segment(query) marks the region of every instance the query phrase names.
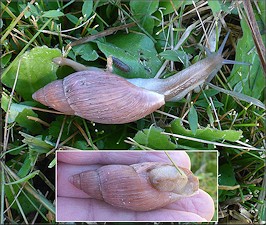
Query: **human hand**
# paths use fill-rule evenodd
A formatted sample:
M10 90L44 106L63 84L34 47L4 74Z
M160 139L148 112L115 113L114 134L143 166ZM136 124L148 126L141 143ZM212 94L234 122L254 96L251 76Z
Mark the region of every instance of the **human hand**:
M210 221L214 213L214 203L210 196L202 190L196 195L179 200L162 208L145 212L138 212L121 208L118 208L108 204L103 201L92 199L85 193L81 190L78 189L69 182L69 177L87 170L96 169L102 165L100 164L127 164L127 165L144 162L152 162L154 161L171 163L164 152L92 152L76 151L74 152L57 152L57 158L58 162L57 167L57 221L195 221L199 222L204 221ZM190 169L190 160L188 156L185 152L179 151L169 153L172 159L178 166Z

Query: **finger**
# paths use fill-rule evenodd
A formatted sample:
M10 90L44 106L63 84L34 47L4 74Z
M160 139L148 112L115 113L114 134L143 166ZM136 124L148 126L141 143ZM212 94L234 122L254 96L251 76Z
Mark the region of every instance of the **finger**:
M113 152L106 152L84 151L77 151L73 152L69 151L62 151L57 153L57 160L63 162L70 164L84 165L93 164L132 164L142 162L158 161L171 163L165 152L161 151L153 152L141 152L133 151L123 152L119 151ZM190 161L188 155L183 151L173 151L168 153L173 161L179 163L178 165L186 168L190 168Z
M57 200L57 221L109 221L113 220L115 216L118 218L122 218L126 220L131 221L135 219L133 211L123 209L119 209L109 205L104 202L93 199L84 199L70 198L59 197Z
M90 199L79 199L59 197L57 200L57 222L70 221L177 221L188 221L203 222L207 220L193 213L189 212L179 211L168 209L160 209L152 211L146 212L139 212L123 209L117 208L109 205L101 201Z
M197 194L193 196L178 200L178 201L167 206L167 208L178 210L182 210L196 214L210 222L214 215L215 210L214 203L214 202L210 195L204 191L200 189L198 194Z
M185 222L207 222L206 219L205 219L194 213L184 211L180 211L168 209L157 209L159 210L155 210L146 212L138 212L136 215L136 221L158 221Z

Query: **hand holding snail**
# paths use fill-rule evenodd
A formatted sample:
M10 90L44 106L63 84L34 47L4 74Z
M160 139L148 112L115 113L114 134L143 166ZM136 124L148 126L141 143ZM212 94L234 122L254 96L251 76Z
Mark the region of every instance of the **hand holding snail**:
M202 221L206 218L207 220L211 219L213 212L213 202L207 194L200 190L198 194L183 200L182 199L168 206L145 213L143 212L136 212L132 210L126 210L120 207L115 207L101 200L90 199L91 197L71 184L68 180L72 175L79 174L82 172L102 167L103 166L96 166L97 163L112 165L117 164L120 158L120 164L138 164L143 162L143 160L147 161L147 157L152 160L159 160L162 162L170 162L164 153L127 153L113 152L108 155L104 155L107 153L85 153L88 155L84 157L84 153L69 153L63 152L58 154L58 160L61 160L58 165L58 203L57 208L61 218L65 218L65 220L72 220L71 215L81 214L78 220L90 220L93 218L100 220L125 220L138 216L138 220L166 220L176 218L181 220L184 218L190 218L191 220ZM171 154L173 160L177 160L178 164L185 168L189 168L189 159L185 152L179 152L177 153ZM198 208L203 201L208 211L198 215L197 216ZM84 165L86 158L88 163L92 163L94 165ZM74 163L77 165L73 165L62 163L62 161L68 163ZM67 210L73 212L68 214L64 213ZM186 208L186 204L190 204L190 208ZM154 199L155 203L159 196ZM153 216L150 219L148 215ZM68 205L65 201L69 201ZM120 184L122 181L121 177Z

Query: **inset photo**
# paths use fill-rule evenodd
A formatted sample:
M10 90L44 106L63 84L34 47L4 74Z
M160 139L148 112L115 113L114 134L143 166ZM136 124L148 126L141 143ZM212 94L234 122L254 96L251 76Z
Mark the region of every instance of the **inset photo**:
M57 222L118 221L169 221L178 222L191 221L196 222L217 221L217 151L204 151L200 152L196 151L187 152L183 151L146 151L141 152L133 151L57 151L56 186L56 220Z

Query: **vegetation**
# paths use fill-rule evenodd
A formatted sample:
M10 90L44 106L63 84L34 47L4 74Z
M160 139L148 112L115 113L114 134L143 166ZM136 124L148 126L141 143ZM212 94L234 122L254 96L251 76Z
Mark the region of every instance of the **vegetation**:
M1 1L1 42L2 48L1 63L3 138L1 146L1 214L0 223L7 222L14 223L55 222L54 193L54 181L55 151L60 149L105 150L115 149L144 150L219 150L219 212L220 222L259 223L265 218L265 127L265 108L264 104L265 76L265 20L265 1L255 1L250 5L245 1L171 1L137 1L92 0L76 1ZM247 63L251 65L224 65L212 81L208 88L202 87L177 102L170 102L149 116L138 121L121 125L107 125L99 124L74 116L59 115L33 100L31 96L36 91L51 81L62 78L73 72L71 68L66 66L60 67L52 62L53 58L60 56L68 57L84 65L105 68L106 58L110 55L122 60L132 69L127 73L115 67L113 72L124 77L133 78L137 77L148 78L158 76L165 78L206 57L205 46L212 51L217 50L228 30L232 30L226 45L225 58ZM200 174L208 187L208 172L215 176L216 168L206 165L206 158L195 168L205 168ZM127 29L116 28L126 24L131 24ZM191 153L192 164L198 163Z

